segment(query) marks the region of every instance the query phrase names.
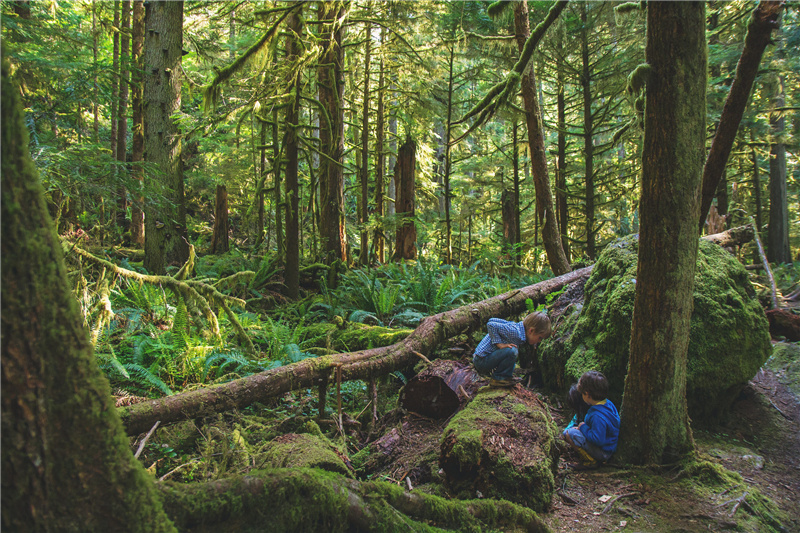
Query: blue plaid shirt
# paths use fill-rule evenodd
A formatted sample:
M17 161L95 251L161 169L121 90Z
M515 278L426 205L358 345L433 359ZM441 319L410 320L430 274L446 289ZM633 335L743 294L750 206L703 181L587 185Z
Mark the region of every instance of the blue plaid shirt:
M487 324L488 333L476 347L473 357L484 357L497 350L496 344L513 344L519 347L527 342L527 338L523 322L513 322L496 318L490 318Z

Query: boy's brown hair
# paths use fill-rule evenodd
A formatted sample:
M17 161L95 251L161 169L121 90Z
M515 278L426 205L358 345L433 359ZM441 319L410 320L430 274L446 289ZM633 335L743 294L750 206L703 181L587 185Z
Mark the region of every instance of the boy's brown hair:
M606 399L609 387L607 379L600 371L588 371L582 375L578 382L578 390L580 393L587 392L592 399L596 401L600 401Z
M539 311L527 315L523 320L523 324L526 332L533 327L535 333L542 336L542 338L548 338L551 334L552 327L551 322L546 313Z

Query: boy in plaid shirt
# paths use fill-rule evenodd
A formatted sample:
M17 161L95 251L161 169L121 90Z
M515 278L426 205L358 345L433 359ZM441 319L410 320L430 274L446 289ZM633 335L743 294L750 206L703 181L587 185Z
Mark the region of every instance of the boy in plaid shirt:
M522 322L513 322L492 317L487 324L488 332L476 348L473 357L473 363L479 374L490 374L490 385L497 387L512 387L515 383L512 377L521 344L526 343L533 345L550 336L551 332L551 323L544 311L528 314Z

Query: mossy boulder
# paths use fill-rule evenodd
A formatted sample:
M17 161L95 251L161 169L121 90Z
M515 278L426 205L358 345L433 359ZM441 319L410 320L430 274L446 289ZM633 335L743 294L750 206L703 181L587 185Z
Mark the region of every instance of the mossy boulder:
M444 472L447 484L459 498L483 497L505 499L540 512L548 509L555 486L554 476L556 471L559 453L556 445L557 431L546 405L533 393L518 386L512 390L484 389L461 411L450 420L442 436L440 447L440 465Z
M772 352L768 323L744 268L731 254L720 247L701 239L698 255L688 353L687 398L690 417L696 421L711 421L728 409L742 388L756 373ZM539 361L545 383L562 393L587 370L600 370L610 379L610 400L620 405L627 371L637 269L638 234L615 241L603 251L585 285L583 302L571 306L564 314L554 336L543 344L539 352Z
M298 468L307 467L318 468L326 471L338 473L353 478L353 473L349 465L349 458L337 449L324 437L308 433L304 434L291 433L274 438L264 449L261 458L263 467L282 468Z

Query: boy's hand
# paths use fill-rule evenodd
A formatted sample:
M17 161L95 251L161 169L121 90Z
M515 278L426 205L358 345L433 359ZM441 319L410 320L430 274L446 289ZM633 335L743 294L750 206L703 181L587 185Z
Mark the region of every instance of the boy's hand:
M497 344L496 346L500 349L515 347L514 348L518 347L514 344Z

